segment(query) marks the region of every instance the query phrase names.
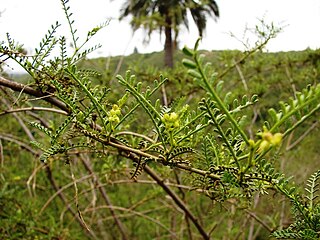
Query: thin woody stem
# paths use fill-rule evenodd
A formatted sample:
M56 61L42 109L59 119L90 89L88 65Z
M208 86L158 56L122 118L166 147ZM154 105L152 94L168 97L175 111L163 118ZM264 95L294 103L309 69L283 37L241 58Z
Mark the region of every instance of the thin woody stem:
M168 187L164 182L164 180L159 177L150 167L146 166L145 166L144 170L150 177L154 179L157 183L173 200L192 222L195 226L204 239L210 239L210 238L204 229L200 224L198 220L187 207L183 201L179 198L177 194Z
M112 207L113 206L110 199L105 190L101 185L101 184L98 177L97 176L94 172L91 165L90 166L90 161L87 160L84 156L80 155L80 158L85 168L92 177L94 184L97 185L102 197L107 205L108 206L110 206L110 212L121 234L123 240L127 240L128 238L125 232L125 228Z
M25 107L27 108L22 108L12 109L4 110L4 111L0 113L0 116L7 114L19 112L36 111L43 111L56 113L65 115L69 114L67 112L59 109L50 108L42 107Z
M43 97L43 100L69 113L70 111L66 104L56 98L50 93L44 92L39 91L41 90L36 90L26 85L9 80L0 76L0 86L3 86L11 89L15 91L21 92L37 97Z

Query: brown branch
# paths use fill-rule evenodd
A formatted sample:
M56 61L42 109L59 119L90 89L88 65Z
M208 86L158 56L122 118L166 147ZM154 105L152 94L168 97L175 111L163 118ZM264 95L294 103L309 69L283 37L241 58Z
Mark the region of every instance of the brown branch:
M315 121L299 138L292 143L291 144L289 140L288 143L288 145L286 147L286 151L290 151L292 149L301 142L303 141L306 136L308 136L311 131L313 131L313 129L317 127L318 121ZM290 140L293 135L293 131L290 135Z
M39 156L39 152L36 151L28 144L19 139L18 139L14 136L10 134L2 133L0 133L0 139L1 139L12 142L18 145L22 148L25 149L31 153L36 156Z
M101 185L101 184L97 176L94 172L91 166L89 161L82 155L80 155L80 158L85 168L89 173L92 177L94 184L97 185L102 197L107 205L108 206L110 206L110 212L121 234L123 240L124 240L128 239L127 235L126 237L125 229L122 223L117 216L117 215L114 210L113 206L110 199L105 190Z
M267 225L264 221L260 219L257 215L250 211L246 209L245 208L245 212L246 212L254 219L263 226L266 230L270 232L270 233L274 231L274 229L273 229Z
M151 143L157 143L154 140L142 134L137 133L128 131L121 131L123 132L119 132L115 134L115 136L124 135L129 135L138 137L146 140Z
M53 96L52 95L51 93L41 92L40 90L36 90L26 85L9 80L0 76L0 86L3 86L19 92L28 94L36 97L40 97L44 99L43 100L69 113L71 111L70 110L64 103Z
M85 212L91 211L95 211L99 209L107 208L111 210L119 210L124 212L128 212L146 219L158 225L167 231L173 236L176 238L177 238L176 233L173 232L169 229L163 224L159 221L146 215L141 212L138 212L131 209L116 206L112 206L106 205L108 206L100 206L92 208L89 208L84 211ZM154 209L151 210L154 211Z
M205 177L211 178L213 180L219 180L222 178L218 175L214 174L207 171L202 170L195 168L192 167L184 164L177 164L174 166L180 169L201 175Z
M25 124L21 117L18 114L14 113L13 114L14 118L16 118L16 119L24 131L27 135L30 140L33 141L35 140L33 136L33 135L29 129ZM4 98L0 100L8 107L6 108L10 108L10 103L9 105L8 101Z
M157 182L156 181L146 180L141 180L137 179L138 180L118 180L112 181L110 180L107 182L113 185L114 184L138 184L136 183L143 184L157 184ZM174 183L166 182L165 184L168 186L176 187L177 188L184 189L189 191L193 191L201 193L205 192L205 190L198 188L196 188L184 185ZM102 184L105 185L107 184Z
M98 239L96 235L91 231L88 231L86 227L83 223L81 219L76 212L76 211L73 210L70 205L66 199L65 194L64 196L63 192L60 192L59 191L60 189L57 185L52 175L52 173L50 167L47 165L46 164L45 170L50 183L56 192L59 192L60 193L58 194L60 198L64 204L67 208L67 209L75 218L81 226L85 231L85 233L89 235L95 239Z
M22 108L14 109L4 110L4 111L0 113L0 116L11 113L21 112L32 111L41 111L52 112L61 114L66 115L68 115L69 114L65 111L57 109L52 108L38 107L30 107L26 108Z
M147 166L145 166L144 170L149 176L155 180L158 184L173 200L186 215L193 223L201 235L202 235L203 239L210 239L210 238L204 229L199 223L198 220L187 207L183 201L177 196L175 192L170 189L164 182L152 169Z
M188 216L185 216L185 218L187 229L188 235L188 239L191 240L193 239L192 234L192 233L189 221ZM178 189L181 195L182 201L186 204L187 204L185 194L182 188L178 187ZM181 182L178 174L177 169L173 169L175 178L178 185L181 185ZM173 216L175 216L174 214Z
M138 155L144 157L152 159L156 161L160 161L158 157L143 151L136 149L130 147L118 142L117 139L110 137L109 141L106 139L102 139L100 136L92 134L86 130L82 132L89 137L94 139L99 142L100 142L106 146L111 146L128 153L133 153ZM220 176L210 173L210 172L191 167L184 164L179 164L179 163L172 166L181 169L204 176L210 178L214 180L220 180Z
M58 188L60 189L54 193L47 201L43 206L39 212L39 215L42 214L42 213L54 199L56 197L65 190L70 187L73 186L74 182L71 182L67 184L62 187ZM85 180L92 177L90 176L92 175L87 175L75 180L75 182L80 182Z

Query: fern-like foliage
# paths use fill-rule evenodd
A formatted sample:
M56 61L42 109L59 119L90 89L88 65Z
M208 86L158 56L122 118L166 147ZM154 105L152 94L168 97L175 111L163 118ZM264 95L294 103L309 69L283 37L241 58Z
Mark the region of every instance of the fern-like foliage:
M167 79L160 77L162 78L160 82L156 81L155 82L155 87L153 91L149 88L145 91L147 92L142 92L142 84L141 82L135 83L135 75L131 75L129 71L128 71L125 78L119 75L117 77L119 83L126 87L128 92L133 95L139 104L146 112L152 121L155 128L159 137L162 141L162 144L165 149L166 147L163 132L160 127L161 123L161 115L160 113L155 106L151 104L148 98L150 97L153 92L160 88L160 87ZM157 106L160 103L156 103Z
M48 158L55 155L59 153L65 153L66 151L65 146L62 144L55 144L53 145L44 151L40 157L40 161L45 163L46 161L47 163Z
M147 158L139 157L139 160L133 164L135 168L131 173L131 180L132 178L135 182L140 174L141 175L144 169L144 168L146 165L151 159Z
M52 51L58 42L58 41L55 36L56 30L61 26L57 21L55 24L51 26L51 27L45 35L43 39L41 41L38 48L35 49L35 54L32 58L32 62L31 65L33 69L39 69L44 66L43 65L46 59L50 56Z
M292 201L293 205L293 212L295 220L287 229L275 231L272 235L279 239L319 239L320 235L320 204L316 200L318 196L319 186L320 170L311 175L307 182L305 190L306 194L305 199L301 199L301 198L297 193L295 188L293 188L286 190L280 187L282 192Z
M53 135L52 130L49 129L41 124L37 122L30 122L29 124L34 127L38 129L39 130L44 133L51 138Z
M266 156L272 148L279 146L284 138L294 129L308 119L319 109L319 85L313 86L309 86L300 93L296 94L296 99L290 99L289 103L279 102L281 110L277 112L273 109L269 110L272 120L272 124L266 122L262 130L258 131L256 136L257 140L249 139L245 131L247 117L243 110L255 104L258 100L257 94L249 97L245 95L240 99L231 99L232 93L221 94L223 87L223 82L217 78L217 73L213 71L210 64L204 62L204 56L198 54L197 49L200 41L197 41L193 50L185 47L183 51L190 59L184 59L183 64L188 70L189 75L193 77L195 82L206 91L209 97L201 100L199 107L203 114L201 118L206 125L215 135L207 137L202 145L202 155L206 162L208 171L221 176L221 181L217 184L216 180L211 186L215 188L220 185L231 193L249 195L256 191L263 193L267 193L269 187L274 188L282 189L283 193L291 196L293 201L297 203L297 207L302 211L303 207L295 196L296 188L288 186L289 180L287 179L275 169L272 162L268 161ZM242 193L238 191L242 188ZM283 133L279 132L281 129Z
M69 0L61 0L61 1L65 15L69 25L70 30L72 37L73 45L76 50L78 49L78 43L79 37L77 37L76 32L77 34L77 30L74 26L74 20L72 18L73 13L71 12L70 11L70 6L68 6Z
M319 183L318 181L320 177L320 170L316 172L308 179L305 190L309 195L306 195L306 199L307 198L309 202L308 207L309 205L309 211L313 212L313 209L315 201L319 196L318 194L319 190Z
M268 111L271 117L273 125L269 123L269 127L271 132L277 131L283 125L287 123L290 127L287 128L285 135L289 134L294 129L305 121L312 115L320 109L319 98L320 100L320 84L313 86L309 85L304 89L296 94L296 98L290 98L288 103L281 101L279 103L281 110L277 111L272 108Z

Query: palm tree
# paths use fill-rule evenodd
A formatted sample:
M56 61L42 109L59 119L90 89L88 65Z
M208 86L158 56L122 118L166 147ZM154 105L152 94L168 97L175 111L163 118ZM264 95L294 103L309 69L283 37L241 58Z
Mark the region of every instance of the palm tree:
M162 33L164 29L165 37L165 43L164 47L165 55L165 66L173 68L173 58L174 44L176 42L179 32L179 25L184 24L188 30L189 25L187 16L187 12L190 11L192 17L199 31L199 36L202 36L203 32L206 27L207 16L211 16L216 18L219 17L219 10L215 0L127 0L124 4L121 13L120 20L130 15L132 16L131 24L134 30L142 27L148 31L149 37L153 31L160 29L160 33ZM175 35L173 39L173 31Z

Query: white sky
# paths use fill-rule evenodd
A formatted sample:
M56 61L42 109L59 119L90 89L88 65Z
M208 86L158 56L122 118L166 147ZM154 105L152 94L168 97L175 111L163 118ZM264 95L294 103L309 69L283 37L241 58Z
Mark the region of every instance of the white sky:
M215 50L230 49L241 49L242 45L227 33L231 32L241 39L246 26L253 28L258 23L258 19L265 18L267 22L273 22L275 26L285 26L283 32L275 39L271 41L267 48L270 51L304 50L309 47L315 49L320 47L320 0L216 0L220 10L221 16L217 22L209 20L203 41L200 46L201 49ZM154 34L149 45L143 44L144 32L140 30L133 34L127 18L120 24L118 20L119 10L124 0L79 0L70 0L69 4L74 15L75 25L78 29L80 38L85 38L87 31L108 19L112 19L109 25L93 38L92 45L99 42L104 46L91 56L129 55L133 52L134 46L141 53L163 50L164 35L161 40L158 34ZM60 0L0 0L0 40L4 40L8 31L13 38L21 43L30 51L36 47L52 24L57 20L65 25L60 30L59 34L67 34L66 21L63 14ZM180 46L187 45L192 48L198 36L194 23L189 20L190 30L182 29L179 39Z

